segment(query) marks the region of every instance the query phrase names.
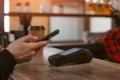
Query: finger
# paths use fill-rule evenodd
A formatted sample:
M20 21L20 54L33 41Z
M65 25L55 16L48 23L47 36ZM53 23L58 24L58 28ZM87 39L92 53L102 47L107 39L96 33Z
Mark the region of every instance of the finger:
M24 42L36 41L38 38L37 37L30 34L28 34L28 35L21 38L20 40Z
M49 43L49 41L39 41L41 42L31 43L32 49L38 49L43 47Z

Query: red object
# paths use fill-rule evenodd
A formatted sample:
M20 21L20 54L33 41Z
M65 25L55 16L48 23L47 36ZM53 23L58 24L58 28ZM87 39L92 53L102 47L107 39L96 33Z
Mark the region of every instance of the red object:
M103 44L105 48L105 50L108 56L111 60L115 62L120 63L120 28L116 28L112 30L108 33L108 34L104 36L103 40Z

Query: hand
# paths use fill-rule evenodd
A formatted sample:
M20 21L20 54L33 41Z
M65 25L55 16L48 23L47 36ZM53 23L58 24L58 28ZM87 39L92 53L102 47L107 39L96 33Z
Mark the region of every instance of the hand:
M36 50L41 48L48 44L48 41L45 41L35 42L38 38L29 34L30 35L28 35L24 37L20 38L9 45L8 46L6 49L11 53L17 62L17 63L21 63L25 62L30 61L35 54L36 54ZM31 41L33 42L30 42Z

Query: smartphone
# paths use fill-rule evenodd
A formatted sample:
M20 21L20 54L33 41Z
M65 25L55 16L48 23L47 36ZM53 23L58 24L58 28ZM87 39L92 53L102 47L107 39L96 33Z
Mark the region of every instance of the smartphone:
M57 29L47 35L37 40L36 42L47 40L48 40L53 37L55 36L60 32L59 29Z

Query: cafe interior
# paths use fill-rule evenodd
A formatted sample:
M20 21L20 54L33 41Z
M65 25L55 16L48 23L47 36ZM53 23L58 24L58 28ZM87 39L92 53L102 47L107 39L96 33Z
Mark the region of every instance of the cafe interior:
M50 42L48 46L54 47L65 50L75 47L85 48L90 49L93 53L95 58L106 59L106 55L105 50L102 44L102 39L105 34L110 30L114 28L119 25L119 19L112 15L110 4L111 3L106 3L101 0L0 0L0 8L1 6L0 13L0 31L1 38L0 42L3 47L6 47L8 44L21 37L28 34L28 27L31 26L44 26L45 30L43 35L46 35L56 29L60 29L60 33L56 36L51 39L50 38Z
M1 7L0 12L1 16L0 17L0 24L1 45L5 48L8 44L21 37L28 34L28 27L31 26L44 26L45 30L43 35L46 35L56 29L60 29L60 33L56 36L51 39L50 38L50 42L48 46L54 47L65 50L75 47L85 48L90 49L93 53L95 58L106 59L107 59L106 55L105 50L102 44L102 37L110 30L114 28L120 24L116 23L120 20L113 16L112 17L111 6L110 8L110 3L104 3L103 0L0 0Z
M0 0L0 8L1 6L0 13L0 27L1 25L0 30L1 40L0 42L3 47L6 47L8 44L21 37L28 34L28 27L31 26L42 26L45 28L44 35L46 35L56 29L60 29L60 33L56 36L51 39L50 40L49 46L65 50L75 47L84 48L90 49L93 53L93 56L96 58L103 59L107 59L106 53L104 48L102 44L102 37L110 30L114 28L120 24L116 23L120 20L113 16L111 10L110 3L106 3L101 0Z
M11 43L17 39L24 36L28 34L30 34L28 28L31 26L43 26L45 30L44 31L44 36L57 29L59 29L59 34L54 37L50 39L50 43L46 46L53 48L65 51L75 47L85 49L87 49L91 51L93 55L93 58L105 61L112 62L109 59L104 46L103 43L103 39L106 34L111 30L118 27L120 23L118 22L120 21L119 17L113 14L111 8L111 3L109 2L103 2L103 0L0 0L0 44L1 44L3 48L5 48ZM118 80L117 78L115 79L107 79L106 76L102 79L97 79L94 75L93 79L82 79L85 80ZM30 79L24 78L26 79L14 79L17 80L41 80L39 79ZM79 79L70 79L67 78L62 80L81 80ZM61 80L59 79L55 79L56 80ZM25 69L27 69L26 66ZM55 80L53 79L51 79L51 80ZM112 65L114 64L113 62Z

